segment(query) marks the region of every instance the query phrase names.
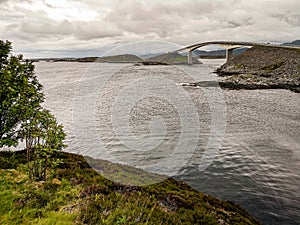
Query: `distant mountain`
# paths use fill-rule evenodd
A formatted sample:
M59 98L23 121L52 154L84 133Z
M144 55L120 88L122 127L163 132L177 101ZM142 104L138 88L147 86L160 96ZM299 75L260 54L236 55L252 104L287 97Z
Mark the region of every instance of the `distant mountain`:
M195 50L194 53L201 58L225 58L226 56L226 51L224 50L207 51L200 50Z
M81 58L75 60L78 62L92 62L96 61L99 57L84 57L86 58Z
M300 40L296 40L291 42L285 43L283 43L283 45L296 46L300 46Z
M76 60L79 62L96 62L107 63L111 63L134 62L138 62L143 61L143 60L135 55L131 54L125 54L121 55L110 56L100 57L89 57L83 58Z
M235 49L233 52L233 55L236 56L240 55L249 50L249 48L237 48L239 49Z
M225 58L226 56L226 50L222 50L208 51L198 50L196 50L193 52L201 58ZM248 50L248 48L238 48L233 51L233 55L236 56L243 54L244 52Z
M148 59L152 57L154 57L165 53L154 53L150 54L146 54L140 55L137 56L143 59Z
M160 55L148 58L147 60L157 62L165 63L173 65L180 64L187 64L187 56L184 56L178 53L165 53ZM200 63L197 59L193 58L193 63L196 64L200 64Z

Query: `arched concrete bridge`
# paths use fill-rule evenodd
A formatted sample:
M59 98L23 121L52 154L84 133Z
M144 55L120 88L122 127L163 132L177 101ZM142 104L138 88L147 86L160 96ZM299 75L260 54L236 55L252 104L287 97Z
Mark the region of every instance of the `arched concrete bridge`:
M204 46L211 45L217 45L222 47L226 49L226 61L228 61L232 59L233 57L233 50L237 48L246 47L260 46L269 47L291 48L300 48L298 47L288 46L278 45L266 43L245 42L230 41L213 41L209 42L205 42L191 45L180 49L173 52L177 52L188 51L188 64L193 64L192 57L192 52L197 49Z

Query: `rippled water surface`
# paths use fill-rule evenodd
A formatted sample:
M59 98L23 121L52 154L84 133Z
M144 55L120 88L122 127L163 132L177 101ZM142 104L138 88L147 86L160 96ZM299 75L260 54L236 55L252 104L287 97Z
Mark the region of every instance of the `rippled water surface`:
M208 61L211 65L195 65L192 70L187 66L135 66L128 64L51 63L47 62L36 63L37 76L44 86L46 97L45 106L50 109L65 126L68 136L68 151L79 153L90 153L94 156L107 158L111 157L125 163L160 173L171 174L187 182L196 189L220 198L231 200L247 209L250 214L260 219L266 224L299 224L300 217L300 95L286 90L221 90L216 87L205 87L198 88L179 85L195 81L209 81L217 79L211 72L217 64ZM198 169L207 152L212 152L211 164L204 170ZM212 145L221 140L224 135L222 146ZM211 150L206 149L211 146Z

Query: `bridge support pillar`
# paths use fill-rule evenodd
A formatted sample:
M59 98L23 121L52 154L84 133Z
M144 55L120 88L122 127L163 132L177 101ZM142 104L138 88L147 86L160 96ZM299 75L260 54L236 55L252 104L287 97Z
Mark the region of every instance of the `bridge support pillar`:
M226 62L227 62L233 59L233 50L235 49L226 49Z
M192 51L189 51L188 54L188 64L191 65L193 64Z

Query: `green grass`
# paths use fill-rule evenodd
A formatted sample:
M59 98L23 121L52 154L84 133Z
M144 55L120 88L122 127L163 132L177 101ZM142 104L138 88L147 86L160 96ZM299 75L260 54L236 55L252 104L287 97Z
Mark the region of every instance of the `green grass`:
M53 180L45 182L32 182L28 180L25 170L21 168L17 170L13 169L0 169L1 176L0 181L0 224L60 224L72 224L76 216L71 214L68 214L60 210L61 207L69 202L76 201L77 196L73 189L68 182L63 182L59 185L52 183Z
M26 165L23 159L24 153L18 153L0 152L0 159L6 164L0 164L0 224L98 224L218 224L223 221L229 224L260 224L256 220L249 216L245 210L231 202L219 200L199 192L182 182L170 178L158 183L141 187L121 184L113 182L101 176L88 165L82 156L64 153L58 155L64 162L57 171L56 175L45 182L38 182L30 181L26 173ZM109 170L118 171L121 165L110 163ZM98 163L105 167L108 161L100 161ZM135 168L125 168L132 173ZM11 159L15 163L8 164ZM8 168L10 164L12 168Z
M234 65L238 68L241 68L245 67L244 64L240 63Z
M268 72L271 72L281 67L284 63L285 62L277 62L279 63L275 63L264 67L261 69L264 70Z

